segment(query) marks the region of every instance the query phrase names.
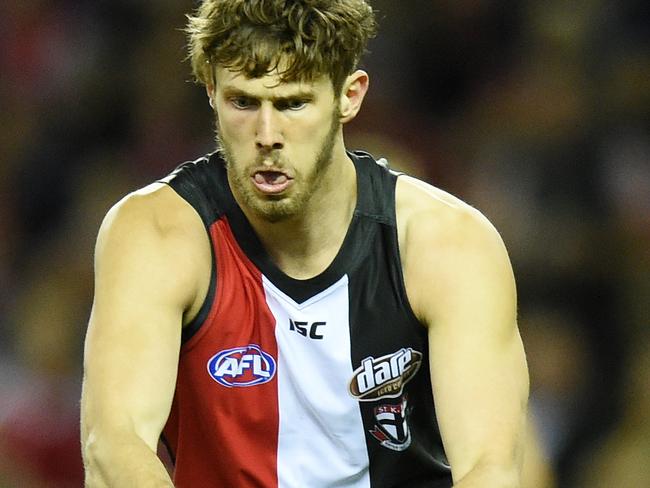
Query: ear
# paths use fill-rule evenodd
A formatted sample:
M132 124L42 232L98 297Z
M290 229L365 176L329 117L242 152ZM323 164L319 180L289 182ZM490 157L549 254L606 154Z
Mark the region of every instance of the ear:
M340 100L340 121L345 124L355 118L361 107L364 98L369 86L369 76L364 70L357 70L347 77L343 85Z
M215 85L211 84L207 84L206 86L206 90L209 100L209 104L214 111L215 107L215 99L214 101L215 93Z

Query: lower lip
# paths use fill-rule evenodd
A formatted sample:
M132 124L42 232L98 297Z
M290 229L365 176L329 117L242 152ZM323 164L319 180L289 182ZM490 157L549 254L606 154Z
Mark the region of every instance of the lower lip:
M253 185L262 193L271 195L278 194L284 191L292 184L293 180L288 179L284 182L280 184L259 183L253 178L251 178Z

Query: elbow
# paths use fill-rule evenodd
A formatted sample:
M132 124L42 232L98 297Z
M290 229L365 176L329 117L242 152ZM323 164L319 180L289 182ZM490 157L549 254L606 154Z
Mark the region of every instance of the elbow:
M487 487L494 488L521 488L521 477L520 470L515 467L511 467L492 465L485 465L475 468L468 473L458 481L454 483L453 488L483 488Z
M92 429L91 431L82 433L81 446L81 450L85 475L85 487L90 488L103 488L108 486L103 475L105 471L103 468L103 457L101 454L101 447L97 440L97 435Z

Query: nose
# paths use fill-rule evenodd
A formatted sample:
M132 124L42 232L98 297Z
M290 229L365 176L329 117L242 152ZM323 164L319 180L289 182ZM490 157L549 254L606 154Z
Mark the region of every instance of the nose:
M261 150L283 149L283 137L278 118L278 114L275 108L272 104L263 104L258 109L256 125L256 132L255 137L256 147Z

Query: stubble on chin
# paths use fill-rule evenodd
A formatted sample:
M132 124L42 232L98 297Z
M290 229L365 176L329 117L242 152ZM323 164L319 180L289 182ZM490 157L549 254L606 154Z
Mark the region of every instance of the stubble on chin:
M274 223L288 220L299 215L306 207L313 194L318 191L322 183L322 175L332 163L334 143L341 124L335 113L329 130L315 157L314 163L310 166L311 170L308 174L296 174L295 186L289 195L268 196L260 195L255 189L250 181L249 168L242 166L240 161L236 161L229 145L220 135L218 120L216 135L217 151L223 159L228 175L228 180L232 191L241 205L267 222ZM281 158L278 153L274 153L272 157L277 158L277 162L281 162ZM262 156L258 154L258 160L254 164L261 164Z

